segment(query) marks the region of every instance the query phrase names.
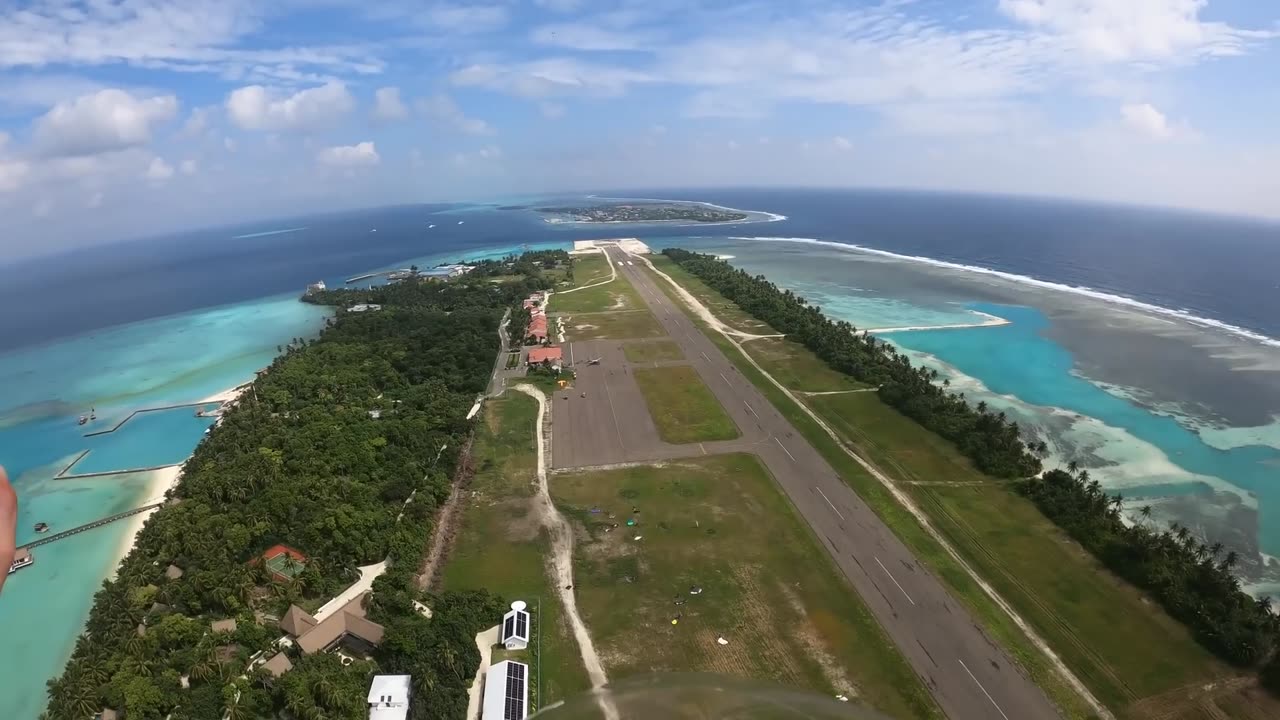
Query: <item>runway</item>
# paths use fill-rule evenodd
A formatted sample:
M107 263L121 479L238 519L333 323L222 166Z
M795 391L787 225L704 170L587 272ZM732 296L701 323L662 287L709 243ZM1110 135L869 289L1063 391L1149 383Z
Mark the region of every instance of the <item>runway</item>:
M744 434L740 440L699 445L669 445L660 441L617 340L572 343L579 383L575 391L554 393L553 466L560 468L653 460L743 450L757 454L916 672L922 677L939 706L951 720L1049 720L1060 715L1042 691L1020 671L999 646L981 630L976 620L912 554L859 498L818 453L735 367L638 264L619 263L627 256L615 247L605 251L621 277L631 282L660 323ZM602 358L598 365L585 365L583 355Z

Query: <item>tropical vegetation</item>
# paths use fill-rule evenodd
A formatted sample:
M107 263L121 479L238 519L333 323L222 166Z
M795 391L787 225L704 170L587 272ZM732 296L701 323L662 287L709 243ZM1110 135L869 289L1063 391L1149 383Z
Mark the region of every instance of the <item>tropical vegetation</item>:
M711 256L669 248L662 253L740 307L813 352L832 367L868 384L878 385L880 400L953 443L977 468L990 475L1017 480L1016 488L1034 502L1040 511L1118 575L1148 592L1175 618L1187 626L1202 645L1225 660L1241 667L1261 667L1261 683L1280 695L1280 655L1276 655L1280 624L1267 599L1256 600L1243 591L1231 571L1238 559L1235 552L1224 552L1221 543L1205 545L1186 528L1175 525L1161 532L1150 526L1151 508L1140 508L1138 524L1127 524L1120 515L1122 496L1106 494L1099 483L1074 464L1041 474L1046 443L1022 441L1018 426L980 402L972 406L963 393L953 393L935 371L915 367L891 346L843 321L833 321L793 292L779 288L762 276L753 276Z
M459 454L472 430L465 416L486 385L499 347L499 319L531 292L548 286L541 263L516 260L511 265L532 270L500 284L469 275L446 282L415 279L372 289L327 291L307 296L304 301L336 307L336 316L318 338L293 340L197 447L166 503L147 523L114 579L104 582L62 677L50 681L46 719L82 720L110 707L132 719L363 718L370 674L376 671L413 675L412 718L461 717L470 680L479 659L473 636L501 615L499 599L481 591L422 596L415 575L428 544L435 508L448 497ZM291 603L312 612L359 577L358 568L386 560L388 568L375 582L366 612L387 631L371 660L343 663L335 656L290 654L295 668L279 678L250 665L252 658L269 656L282 633L275 624ZM307 558L291 580L272 576L261 561L262 552L280 542L297 549ZM359 302L380 304L382 310L354 313L342 309ZM213 632L212 621L235 619L233 632ZM429 621L414 610L414 600L425 602L435 613Z

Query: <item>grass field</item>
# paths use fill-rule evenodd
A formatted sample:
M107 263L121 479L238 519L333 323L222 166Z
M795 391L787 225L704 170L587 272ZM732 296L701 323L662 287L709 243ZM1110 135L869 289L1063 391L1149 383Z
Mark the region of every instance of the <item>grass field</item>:
M1183 626L1151 606L1136 589L1118 580L1038 512L1034 505L979 472L948 443L883 404L874 393L809 397L808 402L874 461L900 481L937 483L903 485L935 520L935 524L1006 600L1010 600L1103 702L1118 710L1144 697L1223 674L1227 670L1195 642Z
M737 454L602 472L559 474L552 478L552 492L558 506L582 529L575 551L575 585L579 606L612 679L653 671L704 671L804 687L821 692L854 694L894 718L941 718L926 690L840 575L758 460L753 455ZM640 522L634 529L624 524L631 516Z
M548 304L549 312L560 313L588 313L612 311L645 309L645 305L635 289L625 278L619 276L615 281L570 292L559 292L552 295Z
M986 630L1012 655L1029 677L1044 689L1068 718L1093 718L1090 706L1058 675L1045 655L1032 644L1025 634L945 550L893 496L795 403L758 371L738 348L720 334L710 330L696 316L692 321L703 329L712 341L761 392L877 514L896 535L966 604ZM719 307L729 302L663 257L654 259L655 264L698 298L717 298L709 307ZM658 286L680 305L684 303L663 278L655 277ZM737 314L743 312L730 302Z
M662 327L647 309L638 309L619 312L606 312L573 314L565 316L566 340L570 342L582 340L607 339L638 339L660 337L667 335Z
M648 342L625 343L623 350L627 361L633 363L640 363L684 360L684 356L678 345L673 341L656 341Z
M1165 718L1181 720L1280 717L1280 706L1270 697L1249 688L1219 694L1212 704L1172 688L1204 685L1229 670L1194 643L1185 630L1129 586L1110 575L1031 506L977 472L945 441L884 406L872 392L809 398L808 403L862 452L909 491L951 543L1051 645L1078 677L1121 718ZM825 457L898 536L948 584L1036 682L1048 692L1068 718L1093 717L1086 703L1053 671L1047 659L884 488L840 448L823 429L753 367L736 347L717 333L707 335ZM664 259L660 267L698 297L719 295ZM940 480L980 482L983 486L909 485ZM851 408L879 408L861 415ZM1150 701L1133 704L1132 698L1150 697ZM1058 573L1072 582L1057 584ZM1161 708L1161 712L1146 712L1147 705Z
M745 342L743 347L768 372L789 389L806 392L827 392L863 389L867 386L842 373L834 370L801 345L782 338L760 338Z
M522 599L528 602L531 612L540 610L540 663L526 650L521 660L540 668L540 708L589 688L588 678L544 564L549 553L546 537L530 510L536 479L536 452L532 438L538 405L531 397L510 391L504 397L487 401L473 448L476 470L453 549L440 577L443 589L487 588L509 600Z
M574 287L582 287L609 278L611 270L607 257L602 253L593 253L593 254L573 256Z
M736 425L698 375L693 366L682 365L651 368L634 368L633 375L644 397L661 439L666 442L678 444L733 439L741 435Z

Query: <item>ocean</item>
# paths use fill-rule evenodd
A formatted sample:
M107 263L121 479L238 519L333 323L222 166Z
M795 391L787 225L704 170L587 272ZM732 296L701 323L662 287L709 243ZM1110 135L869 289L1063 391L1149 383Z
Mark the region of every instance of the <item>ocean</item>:
M672 244L733 257L730 262L804 294L834 316L877 331L967 393L1007 412L1054 449L1050 464L1077 461L1134 508L1150 504L1160 522L1176 520L1241 552L1243 581L1257 594L1280 593L1280 521L1280 312L1280 224L1191 213L1016 198L879 191L787 190L644 190L629 197L696 200L775 215L773 221L720 225L548 225L536 213L495 203L403 206L210 229L105 246L0 267L0 374L0 457L20 493L19 543L34 539L33 523L47 521L55 532L148 502L154 478L144 473L65 480L53 478L86 450L70 472L99 473L180 462L200 439L209 423L186 408L137 416L113 433L86 438L83 433L109 428L137 409L194 403L252 378L291 338L312 336L322 328L326 311L296 301L306 284L323 279L331 288L363 272L504 254L525 247L568 247L577 239L633 235L657 250ZM0 603L0 717L30 720L43 708L45 680L59 672L87 615L94 590L115 566L128 524L123 521L36 549L37 563L10 578ZM511 201L562 204L586 201L580 196ZM82 428L76 418L92 409L97 418Z

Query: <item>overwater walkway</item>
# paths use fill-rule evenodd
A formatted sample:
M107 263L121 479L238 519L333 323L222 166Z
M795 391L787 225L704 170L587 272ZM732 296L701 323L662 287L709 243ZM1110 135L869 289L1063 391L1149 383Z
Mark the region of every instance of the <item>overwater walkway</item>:
M90 530L106 525L111 523L161 506L164 501L159 501L119 513L64 531L22 545L17 549L30 549L44 545Z

